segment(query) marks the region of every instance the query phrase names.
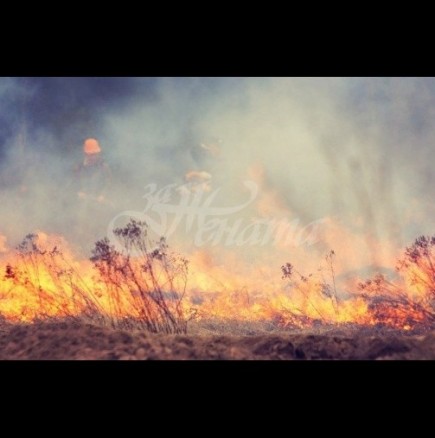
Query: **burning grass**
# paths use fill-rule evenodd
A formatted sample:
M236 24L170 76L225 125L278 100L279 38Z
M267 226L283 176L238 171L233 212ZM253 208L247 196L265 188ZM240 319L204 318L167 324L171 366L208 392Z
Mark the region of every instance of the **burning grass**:
M146 224L132 220L124 227L113 230L119 245L115 246L105 238L96 243L90 260L77 261L68 248L43 233L27 235L14 254L6 258L0 292L0 314L6 322L21 323L65 318L115 329L137 329L154 333L185 334L189 324L195 332L250 335L299 329L334 328L383 328L408 332L419 332L435 328L435 237L420 237L406 249L396 268L401 280L393 282L380 274L369 280L360 281L350 295L345 296L338 290L334 265L335 254L331 250L315 273L303 274L288 262L281 267L283 282L282 289L260 294L246 288L220 291L212 290L193 290L188 288L189 264L185 258L170 251L165 240L153 241L149 236Z
M186 332L188 319L181 304L185 293L187 273L187 261L169 252L166 242L162 238L156 245L148 237L146 225L133 220L123 228L115 229L114 233L123 242L123 250L119 251L105 239L97 241L91 258L92 266L87 263L81 264L73 260L70 254L62 252L56 245L49 250L49 244L42 235L29 234L18 247L14 263L9 262L6 266L2 292L1 313L9 320L17 322L56 317L69 317L118 328L141 328L151 332L182 333Z

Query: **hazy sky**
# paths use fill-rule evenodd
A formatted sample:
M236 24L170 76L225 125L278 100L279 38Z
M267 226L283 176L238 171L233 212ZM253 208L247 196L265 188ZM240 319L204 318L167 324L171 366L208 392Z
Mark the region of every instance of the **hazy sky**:
M71 213L66 188L74 165L80 161L83 139L93 136L99 139L106 159L114 171L115 185L111 195L115 204L137 210L144 208L140 194L146 184L182 183L185 172L201 167L191 155L192 142L213 137L222 139L222 156L209 166L215 185L224 187L221 203L239 202L243 198L242 181L252 177L252 169L262 168L262 203L272 203L266 214L299 218L304 223L326 217L354 232L385 236L402 246L421 233L432 233L434 173L432 169L435 135L435 79L431 78L0 78L0 196L3 201L0 234L8 234L20 227L23 235L33 229L68 226ZM23 179L31 189L22 203L16 192ZM18 152L17 143L20 132L26 134L25 151Z

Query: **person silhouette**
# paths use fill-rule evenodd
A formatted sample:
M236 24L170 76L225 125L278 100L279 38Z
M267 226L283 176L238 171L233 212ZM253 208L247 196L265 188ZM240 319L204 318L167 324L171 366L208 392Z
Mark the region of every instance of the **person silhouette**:
M111 172L110 168L102 156L102 151L99 142L93 138L89 138L84 141L83 149L84 155L82 163L77 167L76 172L78 187L77 195L80 199L84 199L100 203L104 203L107 202L106 198L111 178Z

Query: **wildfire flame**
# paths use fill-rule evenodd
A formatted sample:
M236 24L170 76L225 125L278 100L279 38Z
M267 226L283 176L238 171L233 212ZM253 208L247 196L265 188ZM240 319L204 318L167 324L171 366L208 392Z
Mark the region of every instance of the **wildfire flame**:
M266 322L279 327L309 327L319 324L329 325L352 324L364 326L384 326L407 331L434 327L435 321L435 259L435 238L420 238L407 249L397 268L401 278L393 282L381 275L368 280L358 275L346 280L342 278L348 272L366 266L370 256L369 251L364 252L364 236L354 233L336 220L326 218L320 241L329 248L337 244L336 253L330 251L320 265L311 252L302 246L291 247L291 260L302 273L289 263L283 265L289 255L282 238L288 228L284 222L279 223L274 235L277 245L273 250L261 248L255 251L246 246L235 251L229 247L219 248L218 254L210 248L196 249L188 254L189 270L186 289L171 298L179 301L185 315L193 314L200 319L215 319L244 322ZM95 315L112 322L124 318L143 318L145 309L137 304L146 299L143 294L152 292L147 279L139 277L148 269L140 260L128 259L128 266L118 265L113 272L98 270L90 260L77 257L63 237L38 232L14 252L6 246L6 236L0 235L0 270L4 273L0 280L0 315L12 322L26 322L48 317ZM261 187L261 194L253 207L256 214L265 219L279 214L283 217L295 217L273 188L269 186L263 168L258 164L249 169L250 175ZM395 253L386 241L371 239L370 250ZM207 181L212 177L206 172L190 172L186 177L187 181ZM151 284L165 271L164 265L151 275ZM385 257L383 266L394 266L393 256ZM165 283L159 289L160 294L172 292ZM145 258L158 258L160 254L148 253ZM117 275L128 268L128 277ZM164 306L159 310L170 313L169 309ZM174 278L168 277L172 287Z
M191 254L189 284L183 304L186 310L196 307L198 318L212 318L236 321L266 321L281 327L309 327L316 324L355 324L367 326L381 325L406 331L419 327L430 327L435 321L435 317L431 307L432 303L428 295L433 292L427 288L427 273L415 266L408 266L404 273L403 288L392 284L381 276L360 284L360 290L344 298L338 296L329 283L320 281L323 274L306 276L292 272L293 266L282 267L290 283L280 280L274 283L271 279L277 276L267 269L248 272L242 270L237 273L230 272L224 265L220 265L206 250ZM0 266L4 274L0 284L0 314L11 322L27 322L48 317L80 316L92 311L111 317L139 317L134 294L116 295L89 260L77 260L63 238L39 232L32 241L39 250L26 253L8 251L1 256Z

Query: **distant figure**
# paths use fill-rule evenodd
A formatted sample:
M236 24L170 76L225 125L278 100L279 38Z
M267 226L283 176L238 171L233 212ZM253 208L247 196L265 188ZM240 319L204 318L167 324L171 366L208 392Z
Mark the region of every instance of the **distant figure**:
M212 190L212 185L213 171L217 161L219 160L221 152L221 140L212 137L209 141L194 143L190 149L190 153L195 165L195 169L192 169L187 172L184 177L185 184L180 189L180 193L204 191L208 192Z
M206 141L199 142L198 144L194 144L191 149L191 153L192 157L197 164L202 167L212 164L215 160L219 158L221 154L221 148L222 142L220 139L212 137Z
M109 167L102 157L101 148L98 141L93 138L89 138L84 142L83 149L84 153L83 162L77 167L76 172L78 187L77 195L80 199L84 199L101 203L106 203L108 202L106 198L111 178L111 172Z
M108 224L113 214L114 206L110 198L111 170L109 166L103 158L100 143L94 138L88 138L83 145L83 157L82 161L74 170L75 177L73 181L74 189L73 195L76 201L72 210L66 209L74 214L71 215L72 222L65 233L79 246L86 251L91 250L95 241L105 236Z

